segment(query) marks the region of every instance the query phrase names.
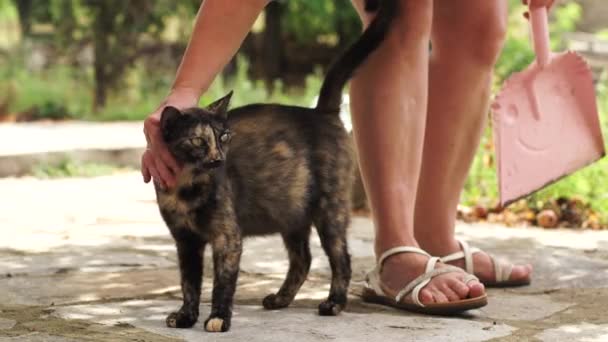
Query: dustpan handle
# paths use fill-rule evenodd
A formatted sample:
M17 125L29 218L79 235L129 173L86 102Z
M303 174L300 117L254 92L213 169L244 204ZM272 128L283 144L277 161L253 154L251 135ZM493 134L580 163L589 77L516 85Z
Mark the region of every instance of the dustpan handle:
M530 5L529 9L530 17L530 21L532 29L534 48L537 58L537 62L540 67L544 67L549 63L550 57L550 44L548 24L548 12L546 6L534 6Z

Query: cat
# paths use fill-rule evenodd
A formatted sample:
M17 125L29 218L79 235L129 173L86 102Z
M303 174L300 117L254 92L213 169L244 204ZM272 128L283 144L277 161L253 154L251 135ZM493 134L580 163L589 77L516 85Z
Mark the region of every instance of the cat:
M254 104L228 110L232 92L204 108L179 109L169 106L164 108L161 117L161 133L170 151L183 166L175 187L166 191L156 186L157 200L161 214L176 243L183 297L183 307L167 316L166 325L175 328L189 328L198 321L205 245L212 246L214 271L211 311L204 328L211 332L224 332L230 330L233 300L239 269L243 236L281 233L289 258L289 267L286 278L279 291L263 298L263 306L267 309L280 309L288 306L307 277L311 261L309 237L314 224L330 263L332 275L329 296L318 307L319 315L338 315L346 305L351 269L346 234L351 208L350 200L354 171L353 153L350 138L339 117L342 90L354 71L383 41L399 0L381 0L376 18L360 37L329 69L321 89L316 109L274 104Z

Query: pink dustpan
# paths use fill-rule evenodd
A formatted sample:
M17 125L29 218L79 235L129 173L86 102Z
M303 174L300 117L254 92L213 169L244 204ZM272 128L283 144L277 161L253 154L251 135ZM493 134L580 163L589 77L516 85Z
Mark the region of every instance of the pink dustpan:
M604 144L599 122L597 104L591 72L583 58L572 52L551 54L549 48L547 9L545 7L535 8L530 7L530 20L533 34L534 46L537 57L536 62L526 70L513 76L508 80L492 106L493 114L494 139L496 145L500 200L503 206L532 193L579 169L600 159L605 155Z

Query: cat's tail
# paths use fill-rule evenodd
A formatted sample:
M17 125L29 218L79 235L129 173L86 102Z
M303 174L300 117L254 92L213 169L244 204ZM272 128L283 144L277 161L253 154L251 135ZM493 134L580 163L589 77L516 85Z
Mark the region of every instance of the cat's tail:
M345 85L352 76L357 67L364 62L369 55L381 44L389 30L392 20L396 14L400 0L366 0L365 9L371 12L377 10L377 14L373 20L357 41L346 50L330 67L323 82L316 108L325 112L332 112L339 113L340 107L342 100L342 92Z

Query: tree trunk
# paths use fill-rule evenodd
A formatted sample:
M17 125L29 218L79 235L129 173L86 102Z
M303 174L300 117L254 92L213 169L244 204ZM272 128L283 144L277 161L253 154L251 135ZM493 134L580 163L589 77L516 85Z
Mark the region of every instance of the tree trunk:
M107 87L108 89L107 79L105 71L105 65L97 52L99 48L96 41L95 48L94 75L95 82L93 110L95 112L102 108L106 105L107 101Z
M107 95L109 84L109 72L107 63L112 60L110 55L110 45L109 40L111 36L113 25L112 12L104 0L98 4L97 12L94 21L94 68L95 90L95 94L93 106L93 111L96 112L107 104Z
M281 3L276 2L272 2L266 7L265 14L265 29L263 35L263 39L262 58L264 70L264 78L267 83L270 90L272 87L272 82L281 75L282 71L283 47L281 36L282 36L281 21L283 10Z
M32 0L14 0L19 16L19 20L22 36L25 37L29 36L31 32L31 18Z

